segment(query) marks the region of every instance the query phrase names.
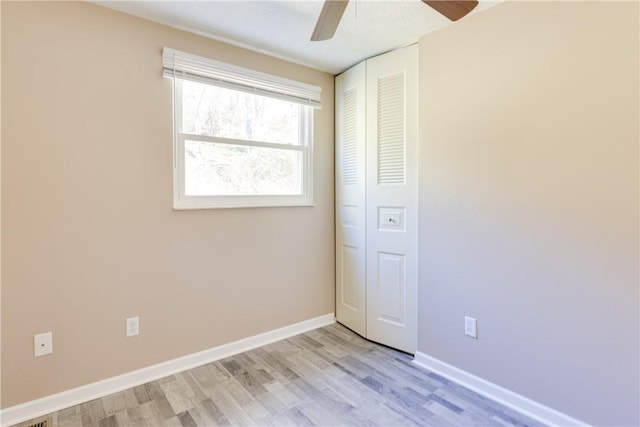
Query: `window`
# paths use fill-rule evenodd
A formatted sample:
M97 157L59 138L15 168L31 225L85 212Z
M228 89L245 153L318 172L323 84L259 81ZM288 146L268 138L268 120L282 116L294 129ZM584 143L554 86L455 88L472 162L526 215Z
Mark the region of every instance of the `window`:
M174 209L274 206L303 206L312 204L312 149L313 111L320 106L320 88L202 58L165 48L163 52L164 75L174 80Z

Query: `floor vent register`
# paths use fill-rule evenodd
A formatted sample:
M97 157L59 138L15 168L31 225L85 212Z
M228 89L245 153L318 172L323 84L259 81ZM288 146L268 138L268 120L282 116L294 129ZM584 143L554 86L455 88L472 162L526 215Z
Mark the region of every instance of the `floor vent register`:
M44 419L41 419L33 423L28 425L27 427L53 427L53 425L51 417L48 417Z

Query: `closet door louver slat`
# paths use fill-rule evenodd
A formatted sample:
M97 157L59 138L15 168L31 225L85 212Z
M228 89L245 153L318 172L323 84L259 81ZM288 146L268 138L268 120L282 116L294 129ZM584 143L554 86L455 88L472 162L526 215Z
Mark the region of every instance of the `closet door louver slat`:
M378 78L378 160L378 184L403 184L405 180L405 78L404 73Z
M343 131L343 152L342 156L343 166L343 184L346 185L356 184L358 176L357 145L358 142L357 137L358 122L357 117L357 93L355 88L345 91L343 100L344 104Z

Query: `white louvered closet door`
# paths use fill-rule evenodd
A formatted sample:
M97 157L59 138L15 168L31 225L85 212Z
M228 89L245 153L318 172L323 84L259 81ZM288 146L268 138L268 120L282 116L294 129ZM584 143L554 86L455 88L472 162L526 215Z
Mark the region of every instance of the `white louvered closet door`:
M336 100L336 317L338 321L361 335L366 336L366 270L365 183L365 130L366 64L363 62L337 77L335 82Z
M413 45L368 60L366 73L367 87L366 164L366 211L367 229L366 234L367 252L366 256L367 292L367 338L413 354L417 346L417 197L418 79L417 46Z

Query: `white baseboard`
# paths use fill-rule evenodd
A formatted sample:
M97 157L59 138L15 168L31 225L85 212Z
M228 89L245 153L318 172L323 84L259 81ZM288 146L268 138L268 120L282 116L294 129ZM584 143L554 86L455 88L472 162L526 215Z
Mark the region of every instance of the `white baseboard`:
M459 384L479 394L489 398L529 417L548 425L555 426L587 426L589 425L574 418L486 380L421 352L416 352L413 363L421 367L438 374Z
M110 378L4 409L0 413L0 426L5 427L95 399L186 370L228 357L302 333L334 323L335 319L334 313L328 314L216 347Z

